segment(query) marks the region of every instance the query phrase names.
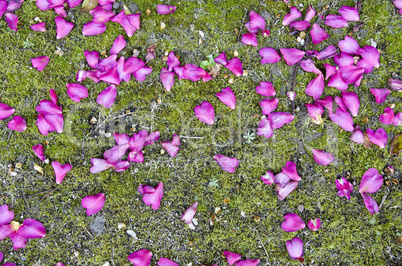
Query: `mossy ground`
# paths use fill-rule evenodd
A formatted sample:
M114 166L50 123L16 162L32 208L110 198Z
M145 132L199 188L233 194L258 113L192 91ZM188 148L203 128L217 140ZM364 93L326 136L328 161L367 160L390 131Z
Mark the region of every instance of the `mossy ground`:
M305 85L315 76L301 71L297 76L295 106L300 108L293 122L276 131L271 140L259 136L248 145L243 137L248 131L255 132L261 115L259 103L262 97L255 93L255 86L261 81L272 81L280 101L277 111L294 112L285 92L290 89L293 67L287 66L283 60L273 65L261 65L258 50L264 47L283 48L300 47L280 21L289 9L282 1L248 1L230 0L169 2L179 7L175 14L158 16L154 9L161 1L135 1L136 6L141 12L141 29L137 31L121 54L128 58L134 48L140 51L139 57L144 58L148 46L157 43L156 52L158 58L148 63L155 71L143 82L132 81L118 85L118 96L115 105L107 110L95 103L96 96L108 85L87 80L82 83L89 88L89 97L76 104L67 97L65 83L74 82L78 70L86 67L83 50L108 51L118 34L126 36L120 24L108 23L108 30L99 36L82 37L82 25L90 20L90 15L75 8L68 12L67 20L74 21L75 27L65 39L55 40L54 11L38 11L35 2L27 0L16 13L21 21L17 33L9 30L3 18L0 22L0 54L2 69L0 73L0 100L16 109L15 115L26 117L28 128L24 133L12 132L5 127L8 120L0 122L1 204L9 204L19 222L31 217L42 222L47 230L46 238L29 241L27 247L14 251L10 240L0 242L0 248L7 261L23 265L51 265L59 261L69 265L129 265L127 255L144 247L154 254L152 265L161 257L172 259L181 265L226 264L221 252L227 250L252 258L260 258L263 265L298 264L287 255L285 241L297 236L303 239L306 262L321 265L347 264L356 265L400 265L402 261L402 246L395 240L402 235L401 185L384 186L372 196L379 203L386 197L378 214L370 215L357 191L361 176L371 166L381 171L390 163L396 168L394 176L385 175L385 179L396 178L401 182L401 158L389 158L389 144L384 150L374 146L370 149L349 141L349 132L341 131L326 116L322 125L312 123L303 104L313 100L304 94ZM401 75L402 43L402 18L389 0L369 0L362 3L361 21L366 24L354 36L361 46L370 45L372 39L381 51L381 67L364 77L362 85L356 89L362 103L360 114L354 121L363 129L385 127L390 141L402 129L380 124L377 117L394 102L396 112L402 112L401 94L392 91L383 105L376 104L368 88L385 88L389 77ZM229 72L223 68L219 77L208 82L177 81L170 93L164 90L159 79L159 70L166 65L161 59L165 50L174 50L182 63L200 64L208 54L226 52L230 59L235 49L249 75L234 79L230 86L237 96L237 108L231 111L213 95L229 85L223 74ZM160 144L145 148L145 164L134 164L126 171L119 173L108 171L97 174L89 174L91 157L102 157L103 152L114 144L112 138L105 137L105 133L130 133L133 129L160 130L162 140L170 139L173 133L202 139L182 138L182 146L176 158L160 154ZM41 136L35 126L36 116L35 107L41 99L48 99L49 88L56 89L65 117L65 133ZM287 160L295 161L302 179L298 188L283 201L279 201L273 188L263 184L259 177L267 171L279 172ZM271 34L266 40L260 34L258 48L242 45L234 31L242 28L251 10L264 15ZM52 167L41 163L32 152L32 145L49 141L44 153L48 159L72 164L73 168L61 185L55 185ZM280 229L283 215L290 212L298 213L305 221L321 217L323 227L315 233L307 229L291 234ZM162 180L165 190L161 208L156 211L145 205L136 190L139 184L155 185ZM106 205L97 215L87 217L80 203L82 197L101 192L106 195ZM217 115L217 122L210 127L194 118L193 107L205 100L211 102ZM241 161L234 175L223 172L211 158L216 154L234 156ZM335 179L349 174L355 187L350 201L336 196ZM181 213L196 201L200 203L196 217L199 223L194 231L178 219ZM350 23L350 27L336 30L326 28L331 38L316 46L308 45L309 50L319 50L342 39L356 23ZM320 166L313 161L311 148L324 149L334 154L338 161L328 166ZM330 13L335 14L343 4L354 5L354 1L313 1L297 1L306 7L311 3L317 11L329 4ZM30 58L48 54L51 61L42 73L31 68ZM29 27L36 16L46 23L48 31L41 33L31 31ZM8 173L8 165L24 164L14 177ZM218 206L222 211L212 227L208 220ZM324 95L341 95L336 89L326 87ZM33 169L34 163L43 165L44 176ZM208 185L213 178L217 179L219 188ZM99 120L96 126L88 122L93 116ZM127 234L125 230L134 230L138 239ZM125 223L127 227L118 231L117 223ZM59 46L65 55L53 54ZM166 30L160 30L160 21L166 24ZM199 30L205 34L201 46ZM147 8L153 11L149 16L144 13ZM366 115L369 119L366 125L362 120ZM134 7L133 2L126 1L126 5ZM254 220L255 216L261 217L259 223ZM227 205L223 198L231 198ZM102 229L102 216L106 221Z

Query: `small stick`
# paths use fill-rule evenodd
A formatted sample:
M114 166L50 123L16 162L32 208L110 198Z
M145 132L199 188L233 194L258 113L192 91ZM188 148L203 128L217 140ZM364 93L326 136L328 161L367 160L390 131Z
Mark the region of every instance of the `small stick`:
M28 207L29 210L30 208L30 207L26 199L25 195L23 191L21 191L25 202Z
M181 138L194 139L204 139L204 137L198 137L184 136L180 136L182 135L178 136Z
M247 14L248 9L246 9L245 12L242 22L242 26L241 26L237 40L238 41L239 41L241 33L242 33L243 25L244 27L244 21Z
M49 195L57 189L57 187L53 189L41 198L41 199L36 206L36 207L39 206L40 203Z

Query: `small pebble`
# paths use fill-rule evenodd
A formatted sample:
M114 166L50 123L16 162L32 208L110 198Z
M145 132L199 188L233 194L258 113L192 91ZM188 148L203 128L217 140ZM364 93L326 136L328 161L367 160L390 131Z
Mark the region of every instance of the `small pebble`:
M234 84L234 80L233 77L230 77L228 81L228 83L232 84L233 82Z
M234 50L233 54L236 58L238 55L238 51L236 50Z
M146 14L149 15L151 14L151 10L150 9L146 9Z
M163 31L166 27L165 23L161 22L160 26Z

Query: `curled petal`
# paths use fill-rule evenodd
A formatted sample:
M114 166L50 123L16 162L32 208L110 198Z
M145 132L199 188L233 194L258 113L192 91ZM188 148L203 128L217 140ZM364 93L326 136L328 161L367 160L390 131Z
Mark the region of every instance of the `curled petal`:
M259 52L259 55L262 57L261 62L261 64L274 63L276 63L280 61L281 59L280 55L278 53L275 49L268 47L264 47L266 48L262 48Z
M392 92L388 89L370 89L370 91L374 96L377 103L378 104L380 104L386 100L386 97Z
M7 123L7 127L12 130L16 131L21 132L25 131L27 127L25 119L19 116L15 116Z
M319 218L315 218L317 219L309 220L307 224L310 230L315 231L317 231L321 226L321 222Z
M277 129L281 127L285 124L288 124L292 122L294 118L294 115L291 114L286 112L277 112L269 114L268 119L271 123L271 125L273 129Z
M283 200L297 187L298 183L297 181L287 183L284 187L282 187L279 185L276 186L276 191L278 195L278 199L281 200Z
M358 10L354 7L347 6L343 5L338 11L341 15L344 18L349 21L359 21L359 15Z
M142 249L130 254L127 258L134 266L149 266L152 258L152 253L149 251L145 249Z
M306 21L311 21L311 20L316 14L316 12L310 4L309 6L306 13L305 18Z
M288 25L292 22L302 17L302 13L295 7L291 7L290 10L290 12L284 16L283 21L283 25Z
M318 74L322 74L322 72L315 66L314 62L310 59L305 59L307 60L301 60L300 62L300 66L304 71L309 72L315 73Z
M257 38L254 34L250 33L246 33L242 35L242 40L241 40L243 44L255 46L253 47L256 47L258 46L258 42Z
M9 117L10 116L15 112L15 109L10 107L11 106L5 105L7 104L0 103L0 120L2 120Z
M368 64L374 67L374 68L378 68L380 65L379 60L380 54L378 50L375 47L371 46L364 46L364 48L360 48L359 51L359 53L367 64Z
M18 17L18 16L12 13L6 13L5 18L6 22L8 26L11 30L17 31Z
M243 69L242 62L236 57L228 61L228 63L224 66L227 68L231 71L234 75L239 76L243 75Z
M52 102L56 104L57 104L57 95L54 89L49 89L49 94Z
M335 184L338 190L338 196L342 197L345 196L349 201L350 199L350 194L353 190L353 185L344 177L340 178L342 179L337 179L335 180Z
M145 193L144 197L143 195L143 200L146 205L149 206L151 205L153 207L151 208L155 210L159 209L163 195L163 184L161 181L156 188L154 192L150 193Z
M81 203L83 208L87 209L86 210L86 214L89 216L90 216L100 211L103 207L105 203L105 195L102 193L98 193L100 194L87 196L86 197L82 199Z
M342 40L338 42L338 46L342 52L349 54L355 55L359 55L359 47L360 49L358 42L353 38L347 35L346 35L344 40Z
M192 220L197 210L198 204L198 202L196 202L188 208L181 216L180 220L184 221L187 224L191 224L192 222Z
M117 96L117 91L115 85L110 85L101 92L99 94L96 101L98 104L102 105L106 108L109 108L114 104L116 96Z
M301 217L294 213L290 213L285 215L284 216L285 221L281 224L281 228L285 231L290 232L295 232L304 228L305 228L305 223L301 218Z
M348 21L341 16L337 15L329 15L325 17L327 18L326 19L324 23L326 25L333 28L337 28L348 27Z
M260 101L260 106L264 115L268 115L277 108L279 101L277 98L268 98Z
M63 38L68 35L73 28L74 26L74 24L70 22L65 21L62 17L58 16L55 18L56 28L57 26L56 33L56 39L60 39Z
M46 31L46 29L45 22L41 22L43 23L38 23L31 26L30 27L33 31L42 32Z
M314 100L318 100L321 96L324 90L325 85L324 80L324 78L322 74L319 74L318 76L309 82L305 90L305 93L310 96L312 96Z
M359 126L356 126L356 127L351 136L350 139L351 140L357 143L362 144L364 143L364 136L362 132L359 128Z
M375 212L379 212L379 208L377 202L370 196L365 193L360 194L362 195L364 203L367 209L370 213L370 214L374 214Z
M271 126L271 122L266 118L265 118L259 122L259 125L257 131L257 135L263 136L267 138L270 138L273 134L273 130Z
M312 152L315 160L318 164L323 165L327 165L334 161L335 160L334 156L330 153L328 153L324 151L313 149Z
M297 63L304 57L305 53L305 52L295 48L286 49L282 48L280 50L281 54L282 52L283 57L287 64L288 65L293 65Z
M106 31L107 27L106 25L102 23L97 23L92 21L85 24L84 24L82 32L83 36L89 36L98 35L103 33Z
M321 28L318 24L314 24L311 29L310 34L311 35L313 44L317 44L329 38L329 36L325 30Z
M170 52L168 56L167 63L168 71L172 72L174 68L178 66L180 66L180 64L179 60L175 55L173 51L171 52Z
M88 97L88 91L86 87L80 84L74 83L69 83L66 85L67 89L67 93L71 99L72 100L76 102L80 102L81 99Z
M201 103L201 105L196 106L194 109L195 114L200 121L205 123L211 125L215 122L214 121L215 114L213 106L209 103L209 102L205 101Z
M112 47L110 51L110 55L117 54L126 47L126 41L122 35L119 35L115 40L113 43Z
M293 91L289 91L288 93L287 91L287 97L290 99L288 100L294 101L295 98L297 94Z
M156 8L158 14L161 15L171 14L175 12L177 8L176 6L161 5L157 5Z
M293 259L302 261L304 252L303 249L303 243L301 239L297 237L295 237L290 241L286 241L286 246L289 256Z
M385 148L385 146L387 142L388 139L386 131L382 128L380 128L376 131L375 131L371 129L367 129L367 134L370 141L381 148Z
M221 93L217 93L215 94L219 99L220 100L231 109L235 109L236 103L236 99L235 95L231 89L229 88L231 87L223 88Z
M397 91L402 91L402 80L401 80L390 78L388 81L388 85L392 90Z
M221 168L224 172L225 171L229 173L234 173L236 169L236 168L239 164L239 160L234 157L229 157L222 155L215 155L213 158Z
M49 57L47 56L40 56L42 57L33 58L31 59L32 65L35 68L39 71L43 71L44 69L47 65L49 61Z
M335 46L331 45L326 48L318 53L316 57L319 60L324 60L328 58L334 57L337 53L337 48Z
M270 185L274 183L274 176L272 172L268 171L266 171L268 172L264 175L260 177L263 182L267 185Z
M174 84L174 80L175 74L176 73L168 71L168 69L164 68L163 67L160 74L160 78L162 83L164 87L169 92Z
M338 96L337 95L334 99L334 100L339 107L340 108L344 111L347 111L347 109L344 103L343 98L342 98Z
M360 103L359 99L356 93L354 92L342 92L342 98L345 105L353 116L357 116L359 111Z

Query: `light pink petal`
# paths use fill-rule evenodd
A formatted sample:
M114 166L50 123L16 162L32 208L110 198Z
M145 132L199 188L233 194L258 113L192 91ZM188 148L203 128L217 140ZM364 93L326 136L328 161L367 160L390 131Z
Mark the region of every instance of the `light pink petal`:
M57 104L57 95L54 89L49 89L49 93L51 100L54 104Z
M315 73L318 74L322 74L322 72L315 66L314 62L310 59L305 59L307 60L301 60L300 62L300 66L304 71L309 72Z
M113 165L108 163L105 159L92 158L91 161L92 167L91 165L90 172L93 173L98 173L111 168L113 167Z
M148 74L152 73L153 69L150 67L145 66L133 73L133 76L139 81L144 81L146 79L146 75L150 75Z
M353 116L357 116L359 111L360 103L359 99L356 93L354 92L342 92L342 98L345 105Z
M136 163L143 163L144 161L144 156L142 151L137 152L133 151L132 151L128 153L127 159L128 161Z
M286 247L289 255L292 259L299 260L303 261L303 253L304 255L303 247L303 243L301 239L297 237L295 237L290 241L286 241Z
M311 35L313 44L317 44L329 38L329 36L325 30L321 28L318 24L314 24L311 29L310 34Z
M175 55L173 51L171 52L170 52L168 56L167 63L168 71L170 72L174 70L174 68L180 66L180 64L179 60Z
M104 8L105 7L98 6L94 9L88 12L93 16L93 18L92 22L97 23L105 24L110 21L111 18L115 16L115 13Z
M402 0L394 0L393 3L397 9L402 9Z
M224 66L226 65L228 61L227 60L226 53L224 52L222 53L213 60L218 64L224 65Z
M273 134L273 130L271 126L271 122L267 119L269 118L265 118L259 122L259 126L257 130L257 135L263 136L267 138L270 138Z
M104 6L105 6L115 3L115 0L99 0L99 5Z
M317 103L318 103L328 110L328 111L330 115L333 111L333 100L332 96L326 96L325 98L318 100L317 99Z
M48 0L49 4L49 8L51 8L52 9L57 7L63 5L65 1L63 0Z
M284 60L286 61L287 65L293 65L297 63L304 57L305 53L305 52L295 48L286 49L282 48L281 47L280 51L283 56Z
M337 28L348 27L348 21L341 16L337 15L327 15L324 24L328 26L333 28Z
M180 265L166 258L160 258L158 262L157 261L158 266L178 266Z
M284 187L282 187L279 185L276 186L276 191L278 195L278 199L281 200L283 200L297 187L298 183L297 181L287 183Z
M359 192L362 193L374 193L378 191L381 187L383 183L383 177L379 174L377 169L375 168L369 168L362 177L359 187Z
M198 204L198 202L196 202L188 208L181 216L180 220L184 221L187 224L191 224L192 222L192 220L197 210Z
M44 117L47 123L51 128L52 129L48 131L55 131L59 133L62 133L63 131L64 119L62 114L48 115L45 114ZM39 118L39 115L38 116Z
M260 260L258 259L245 259L247 260L240 261L236 263L236 266L257 266L260 262Z
M114 103L115 99L117 95L117 91L115 85L111 85L109 86L101 92L99 94L96 101L98 104L102 105L106 108L110 108Z
M67 93L68 95L71 99L72 100L76 102L80 102L81 99L88 97L88 91L86 87L80 84L76 83L69 83L67 84L66 85L67 89Z
M157 5L156 8L157 12L159 15L163 15L170 14L175 12L177 8L176 6L161 5Z
M32 239L37 238L42 238L46 236L46 231L43 225L43 224L36 220L32 219L25 219L23 223L19 228L17 232L17 234L18 234L23 237Z
M343 111L347 111L347 109L346 105L345 105L342 97L336 96L334 99L334 100L337 104Z
M395 116L394 112L392 108L387 107L387 108L384 109L384 113L379 116L379 119L381 123L389 125L389 124L393 124L395 117Z
M57 35L56 34L56 39L60 39L63 38L68 35L73 28L74 26L74 24L70 22L65 21L62 17L58 16L55 19L56 27L57 27L56 31Z
M227 68L231 71L234 75L239 76L243 75L243 69L242 62L236 57L228 61L228 63L224 66Z
M268 119L271 123L271 125L273 129L277 129L281 127L285 124L288 124L292 122L294 118L294 115L291 114L286 112L277 112L269 114Z
M315 104L305 104L306 107L309 114L317 123L321 123L322 121L322 115L324 111L324 108L317 102L313 103ZM296 181L298 181L297 179Z
M48 114L62 114L62 111L60 107L53 102L48 100L41 100L39 104L35 109L38 112L45 115Z
M289 27L291 28L295 27L294 28L299 31L303 31L309 28L311 25L309 21L301 20L303 21L295 21L290 24Z
M115 40L113 43L112 47L110 51L110 55L117 54L126 47L126 41L122 35L119 35Z
M151 145L160 138L160 132L158 131L156 131L151 133L146 137L144 145Z
M390 78L388 81L388 85L392 90L397 91L402 91L402 80Z
M142 60L135 57L130 57L125 61L124 68L124 74L129 74L133 73L137 71L143 67L145 66L145 64Z
M370 196L365 193L360 194L362 195L364 203L367 209L370 213L370 214L374 214L375 212L379 212L379 208L377 202Z
M43 23L38 23L31 26L30 27L33 31L42 32L46 31L46 29L45 22L41 22Z
M6 224L0 225L0 241L3 241L5 238L10 237L13 235L15 235L15 230L16 229L12 228L11 224L7 223Z
M356 126L356 127L351 136L350 139L351 140L355 142L360 144L364 143L364 136L359 127L360 126Z
M227 261L228 261L229 265L232 265L241 259L242 256L239 254L234 253L227 251L223 251L223 256L226 257Z
M264 115L268 115L277 108L279 101L277 98L267 98L260 101L260 106Z
M250 33L246 33L242 35L242 40L241 40L243 44L250 45L254 46L255 47L259 46L258 45L257 37L254 34Z
M5 18L6 22L8 26L11 30L17 31L18 17L18 16L12 13L6 13Z
M69 5L69 8L73 8L81 4L82 0L68 0L64 1Z
M25 247L28 239L24 237L17 233L13 233L10 237L13 243L13 248L14 250ZM11 263L6 263L10 266L14 266L17 264Z
M44 155L43 145L39 144L36 145L32 147L32 148L36 156L42 161L44 161L46 159Z
M262 30L263 29L264 29L266 25L265 22L264 18L263 18L258 14L256 12L250 11L249 15L250 17L250 28L253 29L257 28Z
M130 254L127 258L130 262L134 264L134 266L149 266L152 258L152 253L149 251L145 249L142 249Z
M302 17L302 13L295 7L291 7L290 10L290 12L284 16L282 24L284 25L288 25L292 22Z
M318 164L323 165L327 165L334 161L335 160L334 156L330 153L328 153L324 151L313 149L312 152L315 160Z
M380 128L376 131L375 131L371 129L367 129L367 134L370 141L374 144L380 147L380 148L384 148L386 145L388 139L386 131L382 128Z
M98 35L103 33L106 31L107 27L106 25L102 23L97 23L92 21L85 24L84 24L82 32L83 36L89 36Z
M89 217L90 216L100 211L103 207L105 203L105 195L102 193L98 193L100 194L87 196L86 197L82 199L81 203L83 208L86 209L86 213Z
M340 67L349 66L353 66L354 64L354 58L351 56L343 52L342 51L340 55L337 55L333 58L336 65L338 65Z
M289 183L290 179L287 175L281 172L277 174L274 177L274 182L280 186L280 187L284 187Z
M343 5L338 11L341 15L344 18L349 21L359 21L359 14L356 8L354 7L347 6Z
M236 103L236 99L235 95L231 89L229 88L231 87L223 88L221 93L217 93L215 94L219 99L220 100L231 109L235 109Z
M268 171L266 171L268 172L264 175L260 177L263 182L267 185L270 185L274 183L274 176L272 172Z
M84 55L88 63L88 64L91 68L95 68L97 66L99 59L99 53L97 51L93 51L91 52L87 50L85 50L84 53Z
M162 84L163 84L164 88L169 92L174 84L174 80L175 74L176 73L168 71L166 68L162 68L160 76Z
M334 57L337 53L337 48L335 46L331 45L326 48L318 53L316 57L319 60L324 60L328 58Z
M36 124L38 128L38 129L42 135L46 135L46 136L51 132L55 131L55 129L50 125L49 124L46 120L42 114L38 114Z
M229 173L234 173L236 169L236 168L239 164L239 160L234 157L229 157L222 155L215 155L213 158L221 168L224 172L225 171Z
M350 194L353 190L353 185L344 177L340 178L342 179L336 179L335 182L337 189L339 190L337 194L341 197L345 196L349 201L350 199Z
M380 55L379 51L374 47L372 46L364 46L364 48L360 48L359 51L360 54L366 63L374 67L374 68L378 68L380 65L379 59Z
M172 141L162 141L161 144L162 147L172 158L176 156L180 148L180 139L178 135L174 134L173 137Z
M333 74L328 82L327 86L330 87L334 87L338 89L339 90L344 91L348 89L348 84L343 80L342 75L339 69L334 73L336 74Z
M342 40L338 42L338 46L342 52L353 55L359 55L359 47L360 49L358 42L353 38L347 35L346 35L344 40Z
M395 126L402 126L402 112L399 112L395 117L393 124Z
M318 100L321 96L324 90L325 85L324 80L324 78L322 74L319 74L318 76L309 82L305 90L305 93L310 96L312 96L314 100Z
M305 18L304 20L308 21L312 21L311 20L316 14L316 12L310 4L309 6L306 13Z
M201 103L201 105L196 106L194 109L195 114L200 121L205 123L211 125L215 122L214 121L215 114L213 106L209 103L209 102L205 101Z
M0 120L2 120L9 117L10 116L15 112L15 109L10 107L11 106L5 105L7 104L0 103Z
M11 211L9 211L8 205L1 205L0 208L0 226L3 225L10 223L14 218L14 213ZM1 240L1 236L0 238ZM1 259L0 261L1 263Z
M276 63L280 61L281 59L280 55L278 53L275 49L268 47L264 47L266 48L262 48L259 52L259 55L262 57L261 62L261 64L274 63Z
M15 116L7 123L7 127L12 130L16 131L21 132L25 131L27 127L25 119L19 116Z
M297 94L295 92L291 91L290 91L288 92L287 93L287 97L290 99L288 100L294 101L295 98Z
M47 56L40 56L42 57L31 58L32 66L38 70L39 71L43 71L44 69L47 65L49 61L49 57Z
M143 196L143 200L146 205L148 206L152 205L152 209L156 210L160 207L162 196L163 198L163 184L164 183L160 182L153 193L148 193Z
M289 232L295 232L304 228L305 228L305 223L301 218L301 217L294 213L290 213L285 215L284 216L285 221L281 224L281 227L284 231Z
M330 114L329 116L332 121L333 122L342 128L347 131L352 132L354 131L353 120L350 114L346 111L341 108L338 107L335 113Z
M57 184L61 184L63 180L66 175L72 168L72 167L70 164L66 164L62 165L57 161L53 161L51 164L54 170L56 178L56 182Z
M374 67L368 64L364 59L361 59L357 62L356 66L364 69L364 73L368 73L372 72L372 71Z
M309 220L307 224L310 230L315 231L317 231L321 226L321 222L319 218L315 218L317 219Z
M392 92L388 89L370 89L371 92L374 96L377 103L378 104L380 104L386 100L386 97Z

